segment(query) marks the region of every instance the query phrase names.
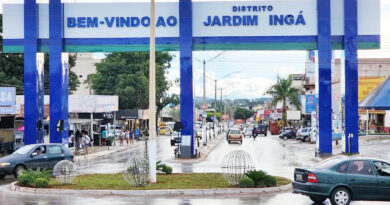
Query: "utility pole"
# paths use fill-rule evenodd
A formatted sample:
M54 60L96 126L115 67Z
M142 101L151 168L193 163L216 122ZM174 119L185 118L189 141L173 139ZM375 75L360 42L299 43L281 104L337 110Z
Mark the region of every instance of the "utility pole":
M223 96L222 93L222 87L221 89L220 102L220 107L221 119L222 117L223 112L222 108L223 104L222 97Z
M157 183L156 176L156 133L156 83L155 68L156 70L155 59L155 0L151 0L150 13L150 42L149 77L149 133L149 149L148 147L149 155L149 167L150 183Z
M215 108L214 117L214 135L216 130L217 114L217 80L215 80L215 103L214 110Z
M206 72L205 74L206 66L206 62L207 61L203 60L203 104L202 123L202 136L203 146L206 146L207 142L206 125L206 120L207 116L206 111ZM206 116L206 117L204 116L205 114Z

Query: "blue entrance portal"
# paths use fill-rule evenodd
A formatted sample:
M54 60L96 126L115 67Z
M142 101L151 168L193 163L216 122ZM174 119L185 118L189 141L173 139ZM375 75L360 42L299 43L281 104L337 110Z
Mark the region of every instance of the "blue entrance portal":
M345 50L346 84L345 135L350 137L346 144L346 152L358 153L358 146L357 49L379 49L380 38L379 31L379 0L363 1L351 0L338 1L328 0L277 1L262 2L254 1L236 2L232 1L222 2L193 2L189 0L181 0L177 2L160 2L156 4L156 51L180 51L181 103L181 118L183 125L183 134L194 139L193 80L192 54L193 50L318 50L319 64L319 150L321 154L332 154L331 68L332 50ZM20 4L4 4L4 30L3 51L13 53L25 53L25 124L27 135L26 144L36 143L42 134L37 131L37 121L43 120L43 72L39 72L36 65L36 52L48 52L50 56L50 142L62 142L67 138L68 116L68 77L67 57L62 56L64 52L118 52L147 51L149 47L149 3L63 3L59 0L50 0L48 4L36 4L36 0L24 0L24 13L20 13ZM57 130L57 124L64 121L64 131ZM194 154L194 140L191 140L191 150ZM19 33L24 27L23 36Z

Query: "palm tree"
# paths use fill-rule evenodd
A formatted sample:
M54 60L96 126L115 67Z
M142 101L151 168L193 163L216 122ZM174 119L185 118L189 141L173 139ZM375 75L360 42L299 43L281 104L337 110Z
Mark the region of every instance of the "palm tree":
M303 92L302 90L292 86L292 78L282 79L278 77L277 79L277 83L270 88L267 92L265 93L273 96L273 99L271 103L271 106L276 106L278 102L282 102L282 109L283 109L282 113L283 113L282 117L284 128L286 124L286 101L289 100L291 104L295 105L298 109L301 109L301 104L299 98L298 100L298 95L302 93Z

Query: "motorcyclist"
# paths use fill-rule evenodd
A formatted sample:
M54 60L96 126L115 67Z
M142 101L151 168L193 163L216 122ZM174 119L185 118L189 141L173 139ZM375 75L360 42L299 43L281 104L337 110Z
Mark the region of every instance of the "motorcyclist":
M252 131L252 135L254 138L255 139L257 137L258 133L257 127L255 126Z

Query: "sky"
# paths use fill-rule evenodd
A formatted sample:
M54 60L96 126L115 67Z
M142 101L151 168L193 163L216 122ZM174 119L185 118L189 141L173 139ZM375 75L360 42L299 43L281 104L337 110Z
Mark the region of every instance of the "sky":
M195 96L199 97L203 96L203 60L208 60L220 54L222 54L212 61L206 64L206 96L214 99L215 89L214 79L218 79L218 98L220 98L220 88L223 88L223 95L230 99L245 98L258 98L264 96L265 91L276 82L276 76L286 77L290 74L303 74L305 70L306 51L228 51L224 52L220 51L193 51L193 74L195 86L194 89ZM358 58L390 58L390 29L387 25L390 19L390 0L381 0L381 49L375 50L359 51ZM173 82L180 77L180 60L179 52L170 52L174 57L171 63L172 67L166 75L169 80ZM169 93L173 93L180 94L180 89L178 86L174 85L170 88ZM0 0L1 4L4 2L16 2L21 0ZM107 2L107 0L81 0L84 1L103 2ZM81 1L79 0L65 0L68 2ZM336 57L340 55L340 51L336 51ZM125 2L129 0L114 0ZM2 10L0 5L0 11Z

